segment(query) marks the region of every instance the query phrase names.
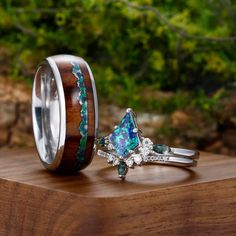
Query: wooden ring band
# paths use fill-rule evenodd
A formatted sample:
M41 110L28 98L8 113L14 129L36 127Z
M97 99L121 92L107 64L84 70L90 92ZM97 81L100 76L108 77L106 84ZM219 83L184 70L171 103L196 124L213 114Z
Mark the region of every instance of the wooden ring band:
M93 157L95 139L97 135L98 125L98 109L96 88L92 73L88 65L82 58L70 55L57 55L49 57L42 62L37 69L34 80L32 98L32 113L33 127L36 146L40 159L45 167L50 170L66 173L73 173L83 169L89 165Z

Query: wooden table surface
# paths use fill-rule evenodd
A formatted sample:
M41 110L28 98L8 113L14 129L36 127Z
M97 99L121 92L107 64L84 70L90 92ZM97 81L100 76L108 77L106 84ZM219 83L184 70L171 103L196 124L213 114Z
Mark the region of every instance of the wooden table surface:
M157 165L151 165L140 167L130 170L125 181L121 181L117 176L116 167L109 167L104 159L95 156L94 160L90 166L75 176L60 176L49 172L43 168L34 150L18 149L20 150L1 150L0 155L0 227L0 235L144 235L236 235L236 157L231 157L206 153L201 153L198 167L189 169Z

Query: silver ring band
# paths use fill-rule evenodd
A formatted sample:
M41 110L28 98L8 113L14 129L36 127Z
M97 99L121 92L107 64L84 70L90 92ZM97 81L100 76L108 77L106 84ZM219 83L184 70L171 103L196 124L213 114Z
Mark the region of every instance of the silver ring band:
M161 164L169 164L181 166L186 167L193 167L197 165L197 161L199 158L199 152L194 150L185 149L179 148L170 147L170 152L165 154L159 154L154 152L153 151L152 156L148 157L147 163L153 162Z

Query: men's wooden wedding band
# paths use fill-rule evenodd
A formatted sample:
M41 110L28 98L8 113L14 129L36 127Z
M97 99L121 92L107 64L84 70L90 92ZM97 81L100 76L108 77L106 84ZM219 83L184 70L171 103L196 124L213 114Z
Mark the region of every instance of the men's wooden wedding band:
M83 169L89 165L92 159L94 150L95 139L97 135L98 127L98 113L97 96L95 82L89 66L82 58L70 55L57 55L46 58L38 67L34 80L32 98L32 113L34 136L37 149L40 159L45 167L50 170L54 170L60 172L72 173Z

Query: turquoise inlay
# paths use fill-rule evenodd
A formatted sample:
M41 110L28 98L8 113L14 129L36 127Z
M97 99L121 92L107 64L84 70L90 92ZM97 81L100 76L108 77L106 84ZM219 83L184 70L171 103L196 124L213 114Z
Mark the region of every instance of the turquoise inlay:
M88 130L88 111L87 94L86 87L84 81L84 77L80 68L78 64L72 63L73 66L72 71L73 75L77 78L77 86L79 89L78 100L81 105L81 121L79 127L79 131L81 135L81 137L80 142L77 154L77 162L75 166L76 169L79 169L82 163L84 162L85 158L86 146L87 142Z
M139 144L139 138L138 134L133 131L135 127L136 127L132 116L130 112L128 112L123 118L118 126L113 132L110 137L110 142L112 143L116 150L119 156L124 157L126 157L129 153L129 151L135 149Z

